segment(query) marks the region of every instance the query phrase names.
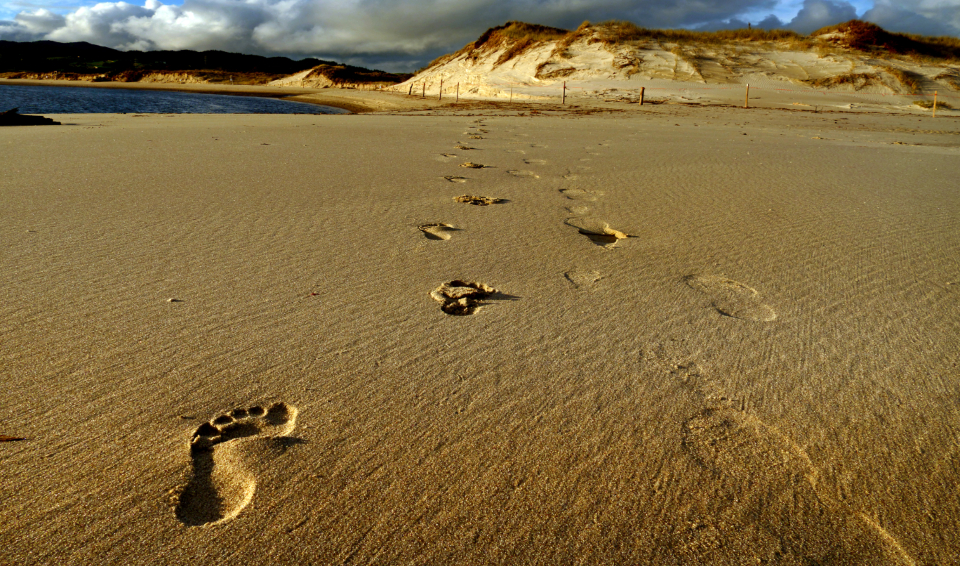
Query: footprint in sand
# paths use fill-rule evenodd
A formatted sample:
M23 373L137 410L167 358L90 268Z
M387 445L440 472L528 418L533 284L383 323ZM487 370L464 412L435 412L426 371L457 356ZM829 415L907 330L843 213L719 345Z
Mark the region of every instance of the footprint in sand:
M548 146L541 144L531 144L530 147L535 148L547 148Z
M458 231L453 226L445 223L435 223L418 226L418 229L423 232L425 237L432 240L449 240L454 232Z
M517 177L538 178L540 177L537 174L531 171L519 170L508 170L507 172L512 175Z
M523 162L529 165L543 165L547 163L547 161L542 159L524 159Z
M241 453L236 450L256 437L276 441L281 449L285 447L284 439L294 428L298 409L279 401L267 408L259 406L235 409L199 426L195 431L190 441L190 452L192 463L192 477L179 496L175 511L177 518L187 526L198 526L227 521L237 516L252 500L256 487L256 479L245 467Z
M712 306L720 313L730 317L747 320L768 322L777 319L777 314L773 309L760 301L759 294L755 289L733 280L722 277L709 275L689 275L684 278L685 283L692 288L702 292L712 301Z
M603 196L604 193L600 191L593 191L578 189L561 189L560 191L562 195L571 200L591 201L596 201L598 197Z
M469 195L462 195L454 198L456 202L464 203L479 206L485 206L505 202L505 200L501 198Z
M587 206L578 205L572 206L566 208L568 212L576 216L585 216L592 210Z
M455 146L455 149L462 150L475 150L478 148L471 147L463 144L459 144Z
M772 536L759 537L769 542L770 548L757 550L779 558L779 563L834 565L863 564L889 564L912 565L916 564L893 536L866 515L849 509L849 504L835 501L818 485L818 472L805 452L775 429L748 413L727 407L705 409L685 422L682 429L683 447L692 458L724 481L723 496L731 505L721 512L721 520L739 532L754 527ZM746 520L749 525L737 525Z
M465 162L460 164L460 167L467 168L471 168L476 169L485 168L486 166L477 163L471 162Z
M464 177L460 176L444 176L443 178L448 181L451 182L460 183L464 183L468 180Z
M448 153L440 153L435 159L442 162L448 162L456 158L458 154Z
M609 224L599 219L587 217L576 217L565 220L565 223L578 229L579 233L585 236L595 244L603 247L610 248L615 247L619 240L634 237L621 231L611 228Z
M564 273L564 277L576 288L579 289L591 286L603 278L598 271L575 270Z
M527 153L523 150L515 149L507 149L506 152L511 153L523 154Z
M496 289L482 283L455 280L443 284L431 293L431 297L441 304L441 309L448 314L458 316L473 315L481 305L483 300L497 293Z

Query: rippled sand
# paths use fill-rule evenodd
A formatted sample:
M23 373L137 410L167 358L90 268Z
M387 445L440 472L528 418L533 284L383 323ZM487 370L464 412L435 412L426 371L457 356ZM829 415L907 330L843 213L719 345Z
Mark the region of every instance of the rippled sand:
M5 168L0 181L0 368L0 436L0 467L0 562L32 564L176 563L669 564L950 564L960 546L960 370L960 193L955 189L960 127L955 120L875 115L660 106L534 114L476 105L419 116L56 116L65 126L0 129Z

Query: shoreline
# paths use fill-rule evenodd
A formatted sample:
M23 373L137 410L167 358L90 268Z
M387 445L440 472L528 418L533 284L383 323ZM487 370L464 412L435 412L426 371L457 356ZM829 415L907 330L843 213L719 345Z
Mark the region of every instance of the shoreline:
M91 88L164 91L267 98L341 108L357 114L382 111L423 109L431 107L430 101L417 99L418 104L397 93L378 91L364 91L352 89L320 89L296 87L274 87L262 85L240 85L232 86L204 83L179 84L175 83L133 83L56 80L18 79L0 79L0 85L20 86Z
M655 87L665 92L660 98L650 97L642 108L627 98L609 99L602 93L612 84L608 81L584 85L597 89L591 94L568 95L566 104L545 98L509 100L495 97L470 98L461 96L459 103L452 102L449 94L439 101L433 93L423 98L396 91L242 85L231 86L205 83L132 83L23 79L0 79L0 85L145 90L258 97L339 108L355 114L401 114L411 112L433 112L454 113L493 110L517 113L561 112L576 115L611 112L660 112L654 109L680 106L706 109L712 107L740 108L747 112L761 109L792 113L874 114L925 117L930 117L928 110L897 104L892 100L887 104L851 104L844 93L776 93L761 90L750 99L750 108L743 108L743 99L737 91L717 91L714 96L692 100L685 97L686 83L678 82L670 88ZM937 111L937 119L960 118L960 113L949 108Z

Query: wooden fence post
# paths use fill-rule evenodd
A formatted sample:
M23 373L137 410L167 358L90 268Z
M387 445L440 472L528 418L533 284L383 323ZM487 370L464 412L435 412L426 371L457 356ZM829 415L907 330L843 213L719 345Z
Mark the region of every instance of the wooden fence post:
M459 81L456 86L456 103L460 102L459 101Z
M935 118L937 105L937 91L935 91L932 112L932 117Z
M408 89L408 96L412 95L412 93L413 83L411 82Z
M565 81L563 81L562 92L562 104L566 105L565 104L566 90L566 85Z
M746 88L745 101L744 108L748 108L749 106L749 84L746 84Z
M639 105L642 106L644 102L645 88L646 87L641 87Z
M440 87L439 91L438 100L442 100L442 94L443 82L443 78L441 78L440 83Z
M422 99L425 99L425 91L426 81L424 80L422 87Z

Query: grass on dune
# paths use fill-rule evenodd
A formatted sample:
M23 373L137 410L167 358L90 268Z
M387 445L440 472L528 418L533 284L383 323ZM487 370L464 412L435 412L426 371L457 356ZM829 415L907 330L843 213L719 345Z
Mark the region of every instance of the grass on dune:
M947 60L960 60L960 38L943 36L933 37L888 32L872 23L855 20L822 28L809 35L803 35L790 30L778 29L767 30L755 28L709 31L678 29L648 29L627 21L613 20L594 24L586 20L575 31L515 21L488 29L475 41L468 44L458 51L435 59L426 68L437 66L465 54L469 60L478 61L482 53L504 48L494 66L499 66L536 47L551 42L556 43L550 57L570 58L569 48L579 40L584 39L592 43L600 43L609 48L627 44L641 47L647 43L673 44L674 53L698 69L699 63L697 56L682 46L694 45L698 48L736 44L766 44L775 49L805 51L815 49L822 56L854 50L864 52L879 58L902 56L940 61ZM909 89L919 89L919 83L906 72L891 67L888 71ZM869 79L865 77L849 77L852 85Z
M848 73L805 81L813 87L830 87L844 85L852 85L857 91L867 86L875 84L880 84L880 76L876 73Z
M947 36L926 36L889 32L874 24L858 20L851 20L843 23L825 27L813 32L812 37L830 34L837 34L831 41L844 47L881 56L900 55L910 55L935 59L960 60L960 38Z

